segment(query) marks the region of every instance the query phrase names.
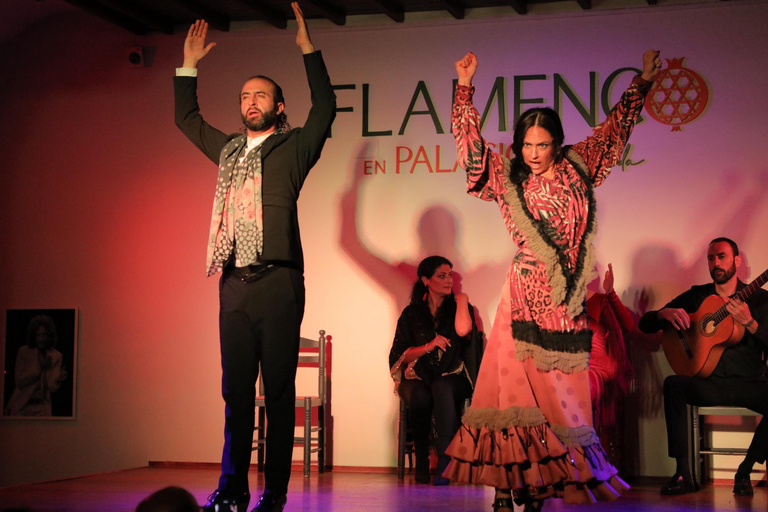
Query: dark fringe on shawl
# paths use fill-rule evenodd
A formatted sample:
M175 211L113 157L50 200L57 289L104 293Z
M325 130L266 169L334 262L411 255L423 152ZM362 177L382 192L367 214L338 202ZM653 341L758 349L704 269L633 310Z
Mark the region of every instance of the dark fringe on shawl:
M592 232L595 227L596 221L596 201L594 195L594 187L590 177L588 167L580 155L571 149L571 145L564 148L565 158L569 161L582 179L587 189L588 211L587 225L579 248L576 267L572 277L574 283L578 282L584 272L591 272L593 269L585 269L585 263L586 251L583 245L589 239L588 235ZM566 292L566 298L565 302L567 303L573 290L569 281L569 286Z
M533 321L520 321L512 320L512 327L513 338L522 341L535 345L549 351L572 353L591 353L592 330L588 329L572 332L567 332L543 330Z

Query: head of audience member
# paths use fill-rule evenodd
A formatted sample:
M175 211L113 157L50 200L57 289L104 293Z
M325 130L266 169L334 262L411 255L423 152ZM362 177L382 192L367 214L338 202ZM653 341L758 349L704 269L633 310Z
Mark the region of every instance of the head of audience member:
M31 348L37 348L44 352L56 347L58 339L56 327L52 319L46 315L36 315L31 319L27 330L26 345Z
M170 486L157 491L141 501L137 507L135 512L200 512L200 507L193 495L186 490L180 487Z
M417 280L414 284L411 295L411 304L423 304L427 302L430 296L435 303L439 304L445 296L452 294L453 280L452 264L447 258L440 256L431 256L422 260L419 264L417 271Z
M563 159L562 147L564 142L564 134L562 124L559 116L553 109L546 107L529 109L523 113L516 123L514 130L512 147L514 155L510 177L513 183L521 183L532 173L536 175L544 174Z
M707 255L708 268L711 276L715 284L724 284L732 280L741 264L741 257L738 246L734 241L725 237L719 237L712 240L708 246Z
M249 78L242 87L240 95L240 103L241 119L247 131L252 132L268 133L273 130L284 132L291 130L285 112L285 102L281 87L272 79L263 75L257 75Z

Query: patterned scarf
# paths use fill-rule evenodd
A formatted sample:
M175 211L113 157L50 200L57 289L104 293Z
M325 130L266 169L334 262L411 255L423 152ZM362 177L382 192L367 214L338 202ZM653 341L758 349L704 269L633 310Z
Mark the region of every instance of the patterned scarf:
M263 249L262 174L262 162L261 153L262 144L250 150L244 158L242 154L246 149L246 144L241 144L235 156L226 158L219 171L213 209L207 256L207 275L210 276L221 271L233 252L235 256L235 266L239 267L257 264ZM227 154L230 144L222 151Z

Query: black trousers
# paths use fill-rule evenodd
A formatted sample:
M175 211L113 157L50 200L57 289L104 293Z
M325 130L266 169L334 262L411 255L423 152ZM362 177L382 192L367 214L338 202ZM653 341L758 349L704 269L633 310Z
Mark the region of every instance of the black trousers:
M409 418L417 461L421 458L427 457L429 450L428 438L432 423L432 415L434 414L437 437L438 459L437 474L441 474L449 462L449 457L445 455L445 451L452 440L460 425L461 412L464 400L470 396L471 390L467 377L462 373L460 374L437 377L430 385L421 380L413 379L403 379L398 388L398 393L409 408Z
M669 456L675 458L688 456L689 433L686 416L686 404L701 406L736 406L748 408L765 416L768 412L768 382L765 378L747 379L710 377L706 379L674 375L666 378L664 382L664 402L668 441ZM768 456L768 422L763 418L758 424L747 454L759 462L764 462Z
M280 495L287 492L291 468L295 422L295 381L298 359L300 329L305 303L304 279L301 270L279 267L258 281L246 284L240 280L237 270L225 270L220 281L220 339L222 370L222 394L225 401L225 426L219 490L236 493L248 492L248 472L251 458L255 416L255 387L261 362L265 395L267 422L265 464L265 489Z

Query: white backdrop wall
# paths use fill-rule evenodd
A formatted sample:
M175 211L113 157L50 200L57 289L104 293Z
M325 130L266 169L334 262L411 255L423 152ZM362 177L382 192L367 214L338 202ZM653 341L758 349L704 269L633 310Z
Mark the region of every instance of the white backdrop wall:
M479 55L476 102L482 111L498 78L502 78L506 113L493 104L483 133L488 141L508 146L515 115L515 97L530 100L523 108L556 102L555 75L561 75L586 106L594 105L614 70L640 66L644 50L660 49L664 58L685 58L684 66L703 77L710 101L698 118L675 131L647 115L632 135L627 173L617 168L597 193L600 229L596 244L601 268L612 262L620 295L635 313L657 308L690 285L709 281L703 252L709 240L723 234L739 241L747 261L739 276L748 281L768 267L767 218L768 169L761 150L768 120L766 2L740 1L705 5L456 21L357 24L346 27L310 23L314 44L322 50L342 108L322 157L306 182L299 205L306 262L307 307L302 334L314 337L320 328L333 335L333 461L336 466L393 467L396 402L386 360L399 311L406 303L419 259L436 252L451 258L486 330L490 330L506 268L515 251L495 206L466 195L463 171L454 172L455 152L449 125L454 62L470 50ZM47 20L0 47L0 142L1 308L78 308L81 316L76 421L0 421L0 486L144 465L150 460L212 462L219 460L223 425L217 333L217 280L204 278L204 254L216 168L174 128L171 75L180 62L184 35L135 37L81 13ZM256 73L268 74L283 86L291 124L302 125L309 108L309 94L293 32L255 26L210 35L219 44L200 65L199 97L205 118L225 131L238 130L237 95L244 79ZM631 401L640 412L629 419L637 460L630 471L648 476L670 474L659 396L660 385L669 368L650 340L635 335L630 340L641 385ZM568 96L560 95L567 144L589 135L590 127ZM150 67L136 69L125 63L125 47L149 46ZM614 102L632 76L622 72L609 89ZM598 87L590 101L591 72Z

